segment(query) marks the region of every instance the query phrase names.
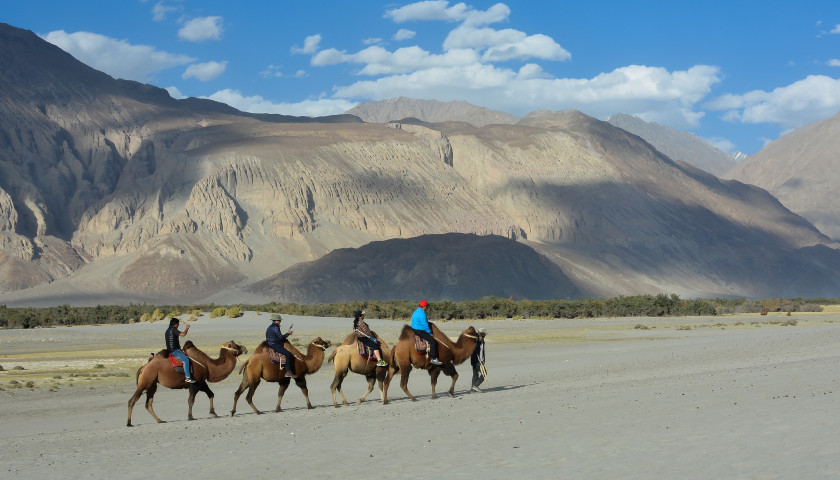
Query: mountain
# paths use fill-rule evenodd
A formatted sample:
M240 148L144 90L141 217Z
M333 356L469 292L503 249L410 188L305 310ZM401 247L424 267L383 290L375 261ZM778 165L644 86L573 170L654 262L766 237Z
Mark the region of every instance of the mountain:
M674 160L685 162L710 173L719 176L731 169L736 163L735 159L693 134L662 125L647 122L637 117L624 114L614 114L607 121L611 124L639 136L649 143L662 153Z
M780 200L786 207L807 219L821 231L836 240L840 240L840 197L837 190L840 183L840 113L827 119L804 126L783 136L741 162L723 176L764 188Z
M504 112L476 106L464 101L458 101L442 102L434 100L420 100L401 97L378 101L374 101L361 103L345 113L356 116L366 122L373 123L384 123L412 118L428 123L464 122L476 127L480 127L491 124L512 124L518 121L519 117Z
M363 123L355 116L304 118L248 114L208 100L175 100L159 88L113 79L82 64L30 32L0 24L0 291L0 303L235 303L243 301L342 298L351 293L382 300L426 291L444 297L509 291L520 282L525 296L606 296L664 292L687 296L838 296L840 253L827 237L760 188L718 178L670 158L636 135L575 111L535 111L514 124L471 125L463 121ZM358 279L374 271L357 289L329 278ZM388 278L405 274L410 284L397 285ZM428 258L435 267L426 269L415 258ZM511 274L519 266L535 278ZM408 275L411 262L424 274ZM548 268L543 257L561 269Z
M372 242L357 249L337 249L313 262L302 262L251 286L249 290L271 297L284 298L296 303L340 302L378 297L383 292L390 292L389 298L415 300L421 298L436 300L445 299L464 300L491 296L537 299L577 298L582 294L559 267L524 244L496 235L479 236L474 234L449 233Z

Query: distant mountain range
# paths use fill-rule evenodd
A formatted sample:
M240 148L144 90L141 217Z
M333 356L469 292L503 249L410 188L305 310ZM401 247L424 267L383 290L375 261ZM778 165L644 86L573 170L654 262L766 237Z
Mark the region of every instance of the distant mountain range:
M433 300L499 295L529 298L607 296L666 292L687 296L839 296L840 256L836 243L764 190L732 180L723 180L690 163L697 154L674 160L647 138L575 111L536 111L520 119L470 105L401 99L392 102L363 104L356 115L310 118L249 114L206 99L176 100L157 87L113 79L86 66L30 32L0 24L0 292L0 304L111 303L144 302L160 303L363 300L423 297Z

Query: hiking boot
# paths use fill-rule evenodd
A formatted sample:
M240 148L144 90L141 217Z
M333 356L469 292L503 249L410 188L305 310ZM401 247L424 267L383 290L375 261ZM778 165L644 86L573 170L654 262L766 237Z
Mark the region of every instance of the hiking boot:
M385 360L381 360L376 363L377 368L378 367L383 367L388 366L388 364Z
M187 378L185 379L186 383L195 383L197 382L193 379L191 378Z
M432 365L441 366L444 364L439 360L436 358L434 358L430 360L430 362Z
M297 375L291 372L286 371L285 376L287 378L293 378L291 379L297 378Z

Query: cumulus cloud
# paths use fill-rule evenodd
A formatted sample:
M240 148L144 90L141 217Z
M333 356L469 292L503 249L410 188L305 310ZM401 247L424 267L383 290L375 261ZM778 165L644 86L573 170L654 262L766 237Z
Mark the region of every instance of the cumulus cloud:
M162 21L166 19L168 13L181 9L179 7L167 4L161 1L155 4L152 10L153 16L154 21Z
M223 32L222 23L222 17L218 16L209 16L207 17L199 17L186 21L178 33L179 38L193 42L201 42L209 40L220 40Z
M418 98L434 98L444 101L462 99L472 103L521 115L537 109L550 109L554 110L577 109L600 118L606 118L617 111L635 114L649 121L656 121L677 127L696 126L703 113L694 110L694 105L708 95L713 85L720 81L719 68L711 66L696 66L687 70L670 72L663 68L634 65L620 68L589 78L545 78L538 66L527 66L518 72L480 63L430 68L361 82L335 88L335 97L358 99L384 99L402 95Z
M153 47L144 45L133 45L123 40L118 40L94 33L84 32L67 33L62 30L47 33L43 38L47 41L59 47L84 63L113 77L144 82L149 82L151 77L156 73L170 68L195 62L194 58L188 56L159 51Z
M470 9L463 3L459 3L451 7L448 6L449 1L443 0L428 0L414 3L395 9L387 11L384 16L392 19L397 23L402 23L410 21L427 20L459 21L465 19Z
M213 94L206 98L224 103L242 111L253 113L266 113L299 116L322 116L342 113L354 107L357 103L341 99L330 99L326 98L310 99L296 103L275 103L258 95L248 96L243 95L240 91L231 89L224 89Z
M228 61L220 62L211 61L211 62L198 63L189 66L182 75L182 79L195 78L200 81L205 82L215 79L226 70L227 62Z
M317 52L320 43L322 38L320 34L315 34L317 35L307 36L304 41L304 46L302 47L295 46L291 48L291 53L296 54L311 54Z
M812 75L786 86L780 87L770 91L755 90L742 95L727 94L708 102L707 107L712 110L724 111L723 119L745 123L767 123L776 124L784 128L796 128L829 117L840 111L840 79L819 75Z
M392 38L397 41L401 41L410 39L416 37L416 32L411 30L405 29L399 29Z
M827 63L828 66L835 67L840 67L840 59L830 59Z

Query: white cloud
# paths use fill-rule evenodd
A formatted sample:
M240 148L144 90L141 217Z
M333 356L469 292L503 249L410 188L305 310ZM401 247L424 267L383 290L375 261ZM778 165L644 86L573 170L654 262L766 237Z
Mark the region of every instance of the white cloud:
M396 9L387 11L384 16L392 18L397 23L401 23L409 21L429 20L459 21L465 19L469 8L464 3L460 3L448 8L448 1L444 0L430 0L413 3Z
M223 32L222 23L222 17L218 16L211 16L207 17L201 17L192 19L186 22L178 32L179 38L193 42L200 42L210 40L220 40Z
M267 68L258 74L263 78L280 77L284 76L281 70L282 66L279 66L271 64Z
M295 78L304 78L309 76L305 70L297 70L294 75Z
M479 63L434 67L403 74L387 76L376 80L362 81L335 89L335 97L353 99L383 99L401 96L420 98L433 98L443 101L462 99L478 105L522 115L536 109L550 109L554 110L577 109L599 118L605 118L617 111L635 114L649 121L656 121L676 127L695 126L704 113L694 110L694 105L708 95L712 86L720 81L718 67L699 65L684 71L670 72L660 67L634 66L623 67L590 79L558 78L545 78L538 66L529 66L517 72Z
M49 32L44 39L69 53L82 62L114 77L144 82L148 82L153 74L174 67L194 62L196 60L189 56L158 51L154 47L143 45L132 45L123 40L118 40L94 33L80 32L69 34L62 30Z
M203 82L211 81L223 73L226 69L227 61L219 62L212 61L210 62L198 63L189 66L182 75L182 79L195 78Z
M172 98L179 99L183 99L187 97L175 86L169 86L171 87L166 87L165 90L169 93Z
M827 65L833 67L840 67L840 59L831 59L827 61Z
M384 39L380 38L368 38L362 40L362 43L366 45L377 45L382 43Z
M812 75L787 86L779 87L769 92L757 90L741 95L724 95L706 104L709 109L725 111L723 118L744 123L767 123L776 124L786 128L796 128L835 115L840 109L840 79L819 75Z
M721 137L712 137L705 140L714 147L724 152L729 153L733 152L736 148L736 146L733 142L728 139Z
M321 116L339 114L344 112L355 106L357 102L352 102L342 99L330 99L326 98L312 99L296 103L274 103L258 95L252 96L244 96L238 90L227 89L216 92L207 98L224 103L242 111L253 113L266 113L299 116Z
M411 39L416 36L416 32L411 30L405 29L399 29L392 38L397 41L401 41Z
M840 24L838 24L829 32L832 34L840 34Z
M153 15L153 19L156 21L161 21L165 20L168 13L174 11L181 9L175 6L168 5L161 1L155 4L152 11Z
M320 34L315 34L317 35L308 36L305 38L303 47L294 46L290 49L291 53L296 54L312 54L318 51L319 45L322 38Z

